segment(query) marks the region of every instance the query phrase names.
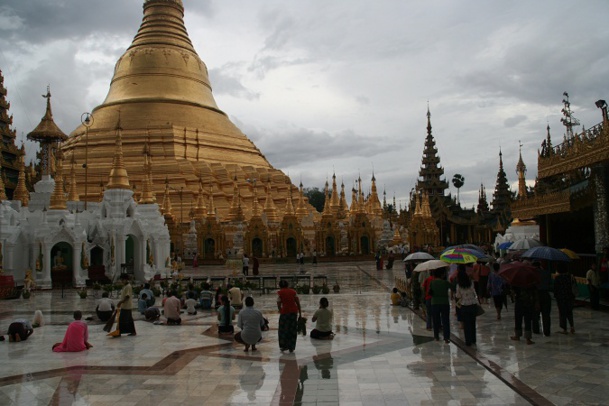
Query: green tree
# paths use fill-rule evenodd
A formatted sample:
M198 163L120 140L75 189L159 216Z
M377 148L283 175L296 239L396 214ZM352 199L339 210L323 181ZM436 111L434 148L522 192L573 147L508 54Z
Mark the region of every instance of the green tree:
M325 204L325 195L323 191L316 187L311 188L304 188L303 191L304 196L308 199L309 203L314 207L315 207L318 212L322 212Z

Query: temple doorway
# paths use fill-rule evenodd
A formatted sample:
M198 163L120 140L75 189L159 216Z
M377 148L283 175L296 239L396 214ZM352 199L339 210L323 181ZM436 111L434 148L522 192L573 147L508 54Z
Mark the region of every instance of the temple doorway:
M55 288L68 286L72 286L73 276L73 271L72 267L73 259L73 249L71 245L66 242L58 242L51 250L51 274L52 286Z
M325 251L327 256L335 256L335 241L333 237L332 236L328 236L327 238L326 236L325 247Z
M263 249L263 244L261 239L259 238L254 238L252 241L252 255L258 257L262 257Z
M369 239L367 236L362 236L360 239L361 253L362 255L366 255L370 254L370 250Z
M203 254L204 258L209 259L214 259L215 255L215 242L216 241L211 238L209 238L205 240Z
M289 257L296 257L297 253L297 244L295 239L293 238L288 238L286 241L286 256Z

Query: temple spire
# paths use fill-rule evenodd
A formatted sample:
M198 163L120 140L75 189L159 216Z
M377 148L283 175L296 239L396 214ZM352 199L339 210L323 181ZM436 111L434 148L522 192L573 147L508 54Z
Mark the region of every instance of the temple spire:
M25 158L26 154L24 145L22 144L19 154L19 170L18 181L17 185L15 189L13 199L21 201L22 206L28 206L29 202L29 193L26 187L25 166ZM2 184L0 186L3 190Z
M519 142L519 159L516 168L516 172L518 175L518 199L522 199L526 198L527 194L526 187L526 179L525 177L527 169L522 158L521 150L523 145Z
M120 115L120 111L116 128L116 138L114 158L113 165L111 169L107 186L107 190L114 189L131 189L127 172L124 166L123 162L122 139L122 132Z
M55 185L54 190L50 198L50 203L49 208L53 210L64 210L67 208L66 201L66 197L64 192L63 169L63 155L62 150L58 148L56 155L56 164L55 181Z
M505 171L504 170L501 149L499 155L499 170L497 175L497 179L495 189L493 196L492 207L492 211L495 213L503 212L509 210L510 206L511 198L511 194L508 183Z
M417 183L417 188L422 191L426 191L430 197L435 196L443 196L446 189L448 188L448 184L445 179L440 179L444 174L444 169L439 165L440 159L437 154L438 152L434 138L432 134L431 117L430 111L428 106L427 113L427 132L423 154L422 163L419 173L419 179Z
M142 192L139 201L140 204L151 204L156 203L156 198L153 192L152 177L152 166L149 142L147 141L144 146L144 170L145 174L142 183Z

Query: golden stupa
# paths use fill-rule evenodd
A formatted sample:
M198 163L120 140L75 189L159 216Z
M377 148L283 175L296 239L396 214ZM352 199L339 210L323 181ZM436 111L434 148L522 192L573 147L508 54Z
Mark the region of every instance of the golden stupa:
M246 219L252 216L255 195L262 200L272 195L272 207L285 208L290 187L293 191L294 204L298 203L298 190L281 171L273 168L261 152L229 119L214 100L206 66L193 47L184 24L184 8L181 0L145 0L143 6L143 21L131 45L117 61L108 94L104 102L92 111L93 119L88 130L82 125L72 132L62 148L65 162L71 162L74 155L80 200L96 201L112 167L117 131L121 131L124 165L137 199L151 182L156 201L160 203L163 197L171 199L172 217L179 222L188 222L192 214L200 211L202 202L212 202L221 221L231 220L230 205L239 204ZM88 162L87 193L85 197L85 162ZM151 199L148 190L145 199Z

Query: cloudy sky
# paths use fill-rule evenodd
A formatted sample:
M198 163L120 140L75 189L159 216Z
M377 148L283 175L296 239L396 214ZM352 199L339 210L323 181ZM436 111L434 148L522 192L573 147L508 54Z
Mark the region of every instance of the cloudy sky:
M404 205L418 175L426 132L426 112L429 104L434 135L448 182L457 172L466 178L459 198L467 208L477 203L479 184L484 183L490 203L498 169L498 154L501 147L508 179L515 191L519 141L530 180L536 176L537 151L549 125L556 144L565 132L560 122L563 92L569 91L572 109L586 129L602 121L594 101L609 98L609 8L604 0L579 2L558 0L515 1L393 0L308 0L184 0L186 26L197 51L208 67L216 103L262 151L271 163L308 187L321 187L334 171L350 190L359 173L368 184L373 170L380 190ZM50 83L55 121L68 134L79 124L81 114L104 102L116 61L131 42L141 22L143 0L0 0L0 65L20 140L37 125L46 108L42 95ZM31 157L36 146L25 144Z

